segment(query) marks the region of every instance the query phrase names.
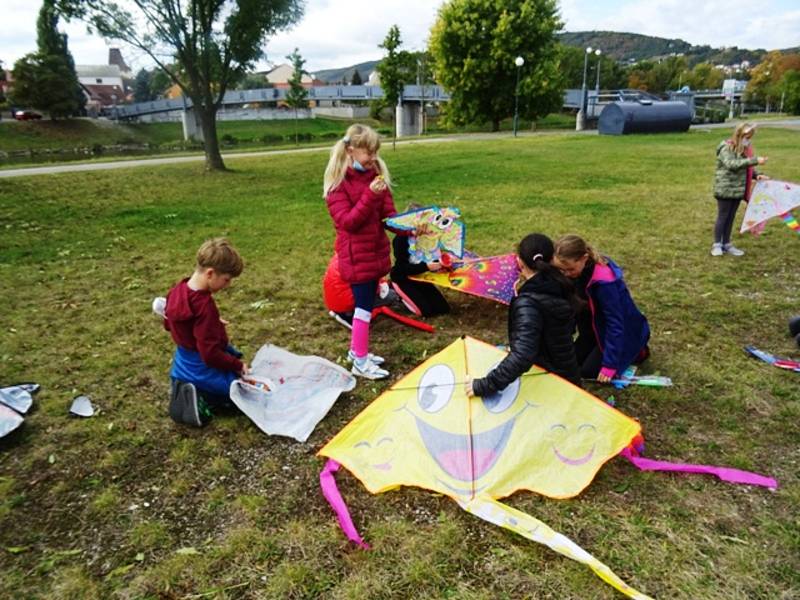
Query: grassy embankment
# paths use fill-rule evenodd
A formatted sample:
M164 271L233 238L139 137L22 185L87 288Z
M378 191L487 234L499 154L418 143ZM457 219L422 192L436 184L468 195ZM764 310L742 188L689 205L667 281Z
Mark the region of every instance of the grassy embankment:
M38 152L40 158L50 161L64 160L68 155L59 157L59 153L83 152L89 157L101 157L120 152L113 147L123 145L136 148L138 153L160 154L181 151L202 151L198 145L184 142L181 123L119 123L82 119L75 120L10 122L0 123L0 153ZM295 120L219 121L217 125L220 142L224 151L257 149L295 145L295 126L297 130L300 145L326 144L342 135L352 121L335 119L319 118ZM536 124L539 129L568 129L574 126L574 118L567 115L553 114L543 118ZM478 125L460 128L445 127L436 119L430 119L426 133L435 134L488 131L488 125ZM363 119L358 121L370 124L386 136L391 136L392 124ZM502 130L511 130L511 121L502 122ZM522 122L519 129L530 129L530 123Z
M296 352L343 360L349 335L324 312L319 287L334 236L319 188L327 155L319 153L238 160L232 173L203 175L200 164L7 180L0 185L0 276L4 282L0 382L38 381L43 387L22 429L0 442L0 593L18 598L614 598L616 594L584 567L464 513L448 498L409 488L373 497L346 472L338 479L355 519L374 551L350 551L317 487L321 461L314 454L388 384L364 382L340 399L306 444L264 435L243 416L220 416L202 431L176 426L166 416L167 372L173 345L150 313L150 300L189 272L197 245L208 236L227 235L248 260L243 276L218 301L233 340L249 357L268 340ZM633 585L659 599L794 598L800 588L799 377L746 357L740 348L748 342L786 356L796 352L786 333L786 320L799 310L800 264L796 235L774 222L761 237L737 239L747 255L714 259L708 255L714 207L709 191L717 133L615 138L565 135L400 147L383 151L396 181L397 207L413 201L455 204L465 213L469 248L486 255L508 251L528 231L580 232L625 267L629 287L653 326L652 357L644 370L673 376L674 388L614 391L618 408L642 422L651 458L727 465L770 473L782 482L778 492L728 485L709 477L637 472L622 460L611 460L579 497L561 502L518 492L507 503L544 521L592 552ZM487 301L449 292L454 313L434 321L438 331L431 336L379 318L371 339L396 379L464 332L496 344L506 339L506 310ZM759 151L770 156L767 172L784 179L799 181L798 131L763 130L755 140ZM69 400L79 392L90 395L101 412L87 421L67 418ZM590 389L605 400L613 390L590 384Z

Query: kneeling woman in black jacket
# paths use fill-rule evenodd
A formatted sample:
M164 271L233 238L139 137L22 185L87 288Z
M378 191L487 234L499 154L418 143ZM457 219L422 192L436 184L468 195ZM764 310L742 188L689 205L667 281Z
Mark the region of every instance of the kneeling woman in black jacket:
M571 283L558 269L551 265L554 252L553 242L544 234L529 234L519 244L517 259L523 281L510 305L508 322L510 353L486 377L467 381L466 386L467 395L484 397L502 390L527 371L535 364L575 384L580 386L580 373L574 349L572 336L575 325L575 304L577 300Z

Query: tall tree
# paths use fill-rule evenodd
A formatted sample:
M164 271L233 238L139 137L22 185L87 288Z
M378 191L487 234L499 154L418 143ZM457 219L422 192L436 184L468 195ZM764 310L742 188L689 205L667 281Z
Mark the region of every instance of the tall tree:
M299 143L298 132L298 109L308 107L308 91L302 84L302 76L308 73L304 69L305 60L301 56L297 47L294 52L286 57L290 60L293 68L292 77L288 80L289 88L286 95L286 102L290 107L294 109L295 117L295 139L297 145Z
M800 70L787 70L782 77L781 86L782 92L785 96L784 101L784 110L795 115L800 114Z
M355 86L358 85L362 85L363 81L359 72L357 69L355 69L352 76L350 83L350 84Z
M386 50L386 54L377 66L383 97L382 105L392 108L394 139L397 135L396 112L395 108L399 101L404 84L413 80L415 76L414 60L409 52L401 50L402 42L400 31L398 25L392 25L389 30L383 42L378 47Z
M85 104L85 97L79 84L73 59L68 49L67 36L57 31L59 14L53 0L45 0L40 10L37 21L37 52L28 54L15 63L13 74L15 81L12 97L15 104L26 105L48 113L53 119L75 115Z
M152 77L152 73L146 69L142 68L135 74L133 89L134 102L147 102L155 99L155 96L152 94L150 85Z
M439 9L438 18L431 30L430 51L435 61L435 71L438 81L449 91L451 98L448 108L448 116L454 123L491 122L493 130L499 130L500 120L513 115L517 91L519 95L520 116L532 120L561 107L563 89L558 68L558 54L555 33L562 27L555 0L450 0ZM521 77L517 88L516 56L521 56L525 62L519 73Z
M302 13L302 0L133 0L124 3L111 0L58 0L69 14L82 19L106 38L124 41L142 50L165 71L191 101L203 133L207 170L224 170L225 166L220 153L216 127L216 115L225 93L231 86L236 84L263 54L266 38L298 21Z

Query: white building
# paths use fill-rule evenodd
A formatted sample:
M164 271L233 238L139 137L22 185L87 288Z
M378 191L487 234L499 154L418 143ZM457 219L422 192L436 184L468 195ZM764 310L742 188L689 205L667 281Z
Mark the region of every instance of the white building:
M76 65L75 69L78 77L79 83L87 85L94 85L115 86L124 90L124 86L122 73L118 65Z

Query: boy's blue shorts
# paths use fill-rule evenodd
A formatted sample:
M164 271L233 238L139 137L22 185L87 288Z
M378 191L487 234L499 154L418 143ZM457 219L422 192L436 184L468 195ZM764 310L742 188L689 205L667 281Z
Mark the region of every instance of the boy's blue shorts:
M170 376L174 379L194 384L198 390L228 397L231 383L237 378L237 374L231 371L225 371L207 366L202 360L198 352L177 346L174 356ZM233 347L228 347L228 353L241 356Z

